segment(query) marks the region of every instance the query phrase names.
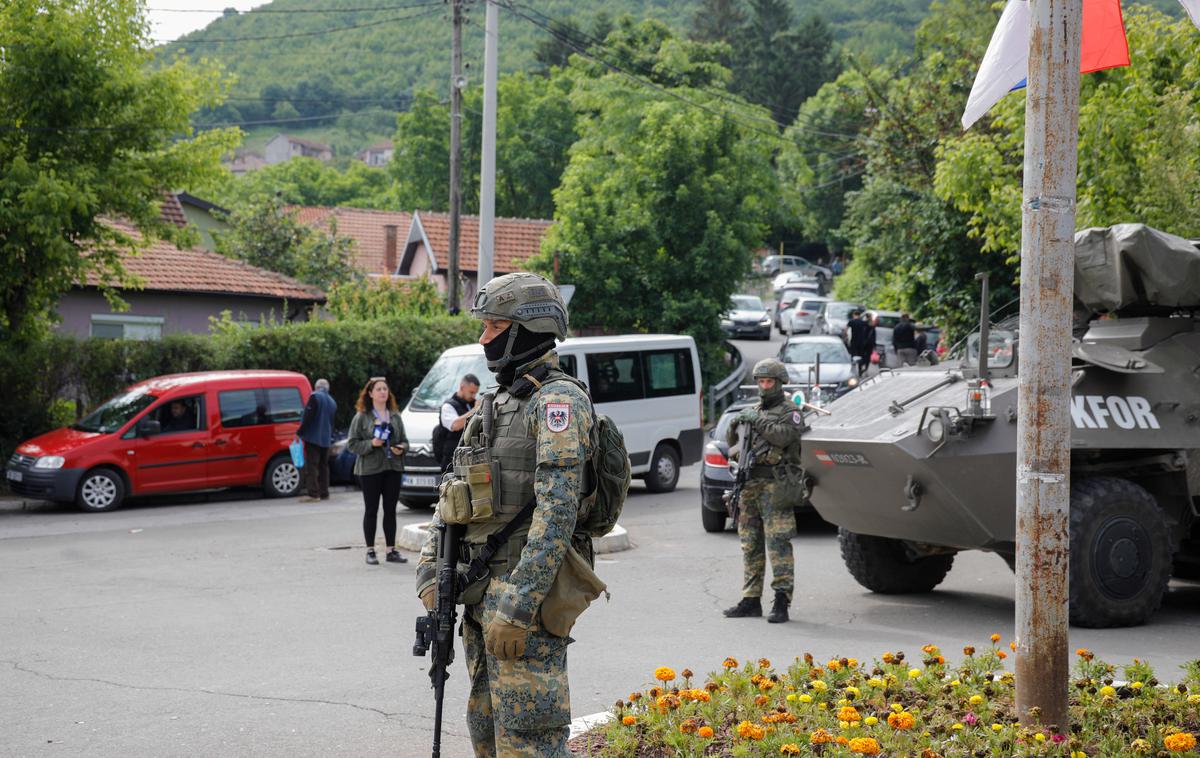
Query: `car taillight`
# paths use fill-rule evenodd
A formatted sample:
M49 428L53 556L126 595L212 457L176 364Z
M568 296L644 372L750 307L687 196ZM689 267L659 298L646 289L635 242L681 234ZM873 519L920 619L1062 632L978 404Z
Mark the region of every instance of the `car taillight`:
M809 312L805 311L796 311L794 315L799 316L807 316L811 315Z
M716 449L710 448L705 451L703 460L706 465L718 467L728 467L729 462L726 456Z

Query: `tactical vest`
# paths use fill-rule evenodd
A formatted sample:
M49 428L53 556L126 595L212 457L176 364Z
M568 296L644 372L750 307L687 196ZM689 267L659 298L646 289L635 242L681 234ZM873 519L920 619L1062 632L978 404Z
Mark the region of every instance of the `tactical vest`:
M756 466L787 464L799 464L801 459L801 446L799 441L784 447L779 447L772 444L760 435L756 435L753 442ZM761 414L772 422L777 422L788 417L794 412L799 412L795 406L785 400L776 404L769 408L764 408L760 402L757 409Z

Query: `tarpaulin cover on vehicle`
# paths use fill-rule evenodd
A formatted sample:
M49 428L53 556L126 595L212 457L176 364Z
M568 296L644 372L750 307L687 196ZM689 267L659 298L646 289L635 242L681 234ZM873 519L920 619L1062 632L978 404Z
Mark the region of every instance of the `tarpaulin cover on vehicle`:
M1122 224L1104 228L1088 228L1075 234L1075 298L1078 304L1093 312L1108 312L1131 308L1200 306L1200 245L1187 239L1153 229L1143 224Z

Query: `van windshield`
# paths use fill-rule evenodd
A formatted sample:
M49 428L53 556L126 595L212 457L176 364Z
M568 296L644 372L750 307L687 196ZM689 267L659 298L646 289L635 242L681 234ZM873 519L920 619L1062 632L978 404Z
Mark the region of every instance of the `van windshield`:
M137 389L115 397L106 402L70 428L83 431L109 434L117 431L155 401L157 397L149 394L143 389Z
M437 411L456 392L463 377L469 373L474 374L481 382L481 390L486 390L497 383L493 373L488 369L485 356L481 353L474 355L442 356L427 373L420 385L414 392L409 406L411 410L422 411Z

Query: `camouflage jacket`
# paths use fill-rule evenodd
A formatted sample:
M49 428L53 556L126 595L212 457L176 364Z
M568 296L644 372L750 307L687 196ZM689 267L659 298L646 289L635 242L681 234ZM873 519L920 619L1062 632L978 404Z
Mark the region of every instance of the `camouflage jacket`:
M806 427L800 409L785 400L764 408L761 401L747 409L755 411L758 415L751 425L753 429L753 445L755 456L755 466L776 465L786 462L800 463L801 434ZM737 443L742 423L731 423L727 432L727 443L732 446Z

